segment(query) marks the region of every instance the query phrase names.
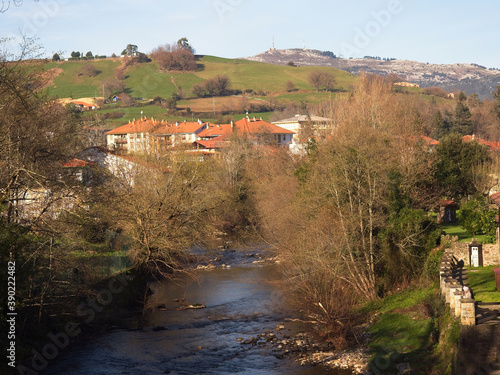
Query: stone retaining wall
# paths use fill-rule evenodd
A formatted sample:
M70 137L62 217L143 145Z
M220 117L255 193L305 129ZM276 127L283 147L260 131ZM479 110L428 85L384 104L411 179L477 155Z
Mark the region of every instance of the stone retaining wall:
M447 249L441 261L440 270L440 282L441 294L446 304L450 306L450 311L456 318L460 320L462 326L476 326L476 319L475 300L469 296L462 296L462 289L466 280L466 276L457 256L455 256L453 249Z
M483 254L483 266L498 265L500 264L500 249L499 244L482 244ZM465 266L469 266L469 243L451 242L451 249L453 253L458 260L463 260Z
M440 279L441 295L446 304L449 304L450 312L461 324L460 340L455 365L455 373L461 375L473 375L500 374L500 329L500 325L476 325L476 303L474 299L463 295L463 286L467 284L467 276L463 266L468 264L469 252L467 243L454 242L450 249L446 250L440 265ZM500 264L500 258L497 245L483 245L483 266Z

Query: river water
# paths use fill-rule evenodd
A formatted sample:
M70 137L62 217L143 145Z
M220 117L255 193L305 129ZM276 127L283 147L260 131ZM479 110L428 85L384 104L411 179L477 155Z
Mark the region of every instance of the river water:
M53 375L128 374L283 374L299 375L320 374L344 374L351 373L330 370L320 367L301 366L293 357L282 357L275 347L264 341L261 345L243 344L242 342L267 331L272 331L279 335L292 335L298 327L285 322L285 329L277 333L276 327L290 317L280 290L272 283L268 282L275 268L258 260L262 250L254 248L249 250L227 251L216 262L217 268L210 271L196 271L196 282L187 277L176 282L164 281L151 285L155 305L161 305L161 309L154 310L143 330L117 329L83 344L67 349L45 373ZM192 304L204 304L207 308L195 309L179 309L179 300ZM221 265L230 264L230 269Z

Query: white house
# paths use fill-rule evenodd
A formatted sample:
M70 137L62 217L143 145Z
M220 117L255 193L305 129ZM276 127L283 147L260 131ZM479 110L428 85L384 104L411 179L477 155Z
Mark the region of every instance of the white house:
M331 120L327 118L318 116L296 115L293 117L272 122L273 124L285 129L292 131L294 134L290 147L291 152L296 153L302 153L304 146L307 142L307 139L300 139L300 132L309 126L315 136L319 136L324 133L331 124Z
M127 124L105 133L106 137L107 148L110 150L124 150L133 153L147 153L151 152L152 141L151 137L151 133L155 128L160 127L166 123L162 121L158 121L153 119L143 118L136 121L135 119Z

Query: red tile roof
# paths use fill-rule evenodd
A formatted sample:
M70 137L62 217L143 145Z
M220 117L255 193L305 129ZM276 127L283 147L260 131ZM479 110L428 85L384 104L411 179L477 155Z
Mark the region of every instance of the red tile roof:
M206 125L204 123L194 122L181 122L183 123L169 124L165 123L165 124L159 127L153 131L152 135L173 134L186 134L195 133L202 127Z
M432 146L437 146L439 143L439 141L438 141L426 136L420 136L419 138L423 140L427 145Z
M221 148L225 146L226 142L223 138L225 138L224 136L220 136L210 140L201 140L193 142L200 145L204 148L209 149L214 149Z
M74 102L74 104L83 106L93 108L91 107L95 107L95 105L80 101L72 101L73 104Z
M422 141L428 146L437 146L439 143L439 141L438 141L426 136L412 136L408 138L408 139L413 142Z
M500 207L500 192L499 192L492 194L490 197L491 201L495 204Z
M201 131L198 135L198 137L203 138L213 138L226 135L231 134L232 130L232 125L230 124L225 124L217 125L209 124L209 127Z
M294 132L280 127L265 121L256 119L244 118L235 122L234 125L237 130L245 134L251 133L256 134L266 133L279 134L295 134Z
M63 165L64 168L81 168L85 167L90 164L93 164L83 160L74 158L75 159L72 159Z
M166 123L150 119L145 118L140 120L134 121L127 124L105 133L106 135L111 134L126 134L141 133L145 133L149 132L155 128Z
M478 138L473 135L467 135L463 137L463 140L466 142L477 141L477 142L486 146L490 149L493 150L500 150L500 142L490 141L488 141Z
M443 200L439 202L439 205L445 207L455 207L459 205L453 200Z

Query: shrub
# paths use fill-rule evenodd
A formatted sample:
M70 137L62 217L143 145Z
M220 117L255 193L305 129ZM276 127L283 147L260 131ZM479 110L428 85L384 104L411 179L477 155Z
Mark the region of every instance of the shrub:
M90 77L94 77L100 74L102 72L91 63L86 63L82 68L79 75L82 75Z
M217 96L225 96L230 94L231 92L229 88L230 84L230 81L228 77L224 75L219 75L211 79L207 80L203 83L192 86L192 93L198 97Z
M182 71L191 71L196 70L197 66L196 59L193 53L189 50L176 47L178 46L172 47L165 45L157 48L151 53L151 57L156 61L161 69L169 70Z
M286 91L289 92L296 90L295 84L291 81L287 81L286 86Z
M461 209L457 214L457 218L462 226L469 234L473 236L477 234L482 233L490 239L496 235L496 224L495 219L496 215L496 211L488 209L483 197L479 199L473 199L462 205Z

